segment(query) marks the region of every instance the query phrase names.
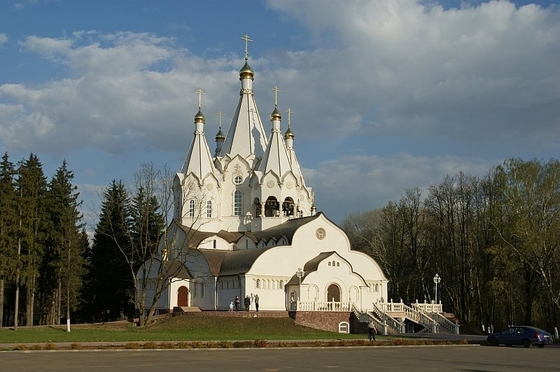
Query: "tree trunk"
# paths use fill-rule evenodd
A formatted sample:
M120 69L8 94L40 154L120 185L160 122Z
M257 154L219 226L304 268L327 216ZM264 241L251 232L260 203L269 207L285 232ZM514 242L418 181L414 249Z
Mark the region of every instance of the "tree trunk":
M3 307L4 301L4 286L5 282L4 279L0 279L0 327L2 327L4 326L3 319L3 311L4 305Z

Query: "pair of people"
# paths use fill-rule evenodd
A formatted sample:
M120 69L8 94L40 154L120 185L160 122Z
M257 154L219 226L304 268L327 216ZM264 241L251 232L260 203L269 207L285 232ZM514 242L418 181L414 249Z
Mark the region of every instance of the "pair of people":
M235 310L238 311L240 310L240 301L239 296L236 296L234 301L230 302L229 309L228 311L233 311L235 306ZM245 310L249 311L250 307L251 299L248 294L244 300ZM253 300L255 304L256 311L258 312L259 310L259 298L258 294L256 294Z

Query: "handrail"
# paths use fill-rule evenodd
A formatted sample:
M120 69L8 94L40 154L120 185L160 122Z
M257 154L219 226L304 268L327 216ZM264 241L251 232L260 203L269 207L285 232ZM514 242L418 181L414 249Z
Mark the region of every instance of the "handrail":
M444 316L438 313L437 313L432 314L432 315L438 324L442 326L451 333L455 334L459 334L459 325L451 321Z
M405 317L406 317L415 322L424 326L426 331L430 330L434 333L434 327L435 321L423 312L416 309L412 307L408 306L402 302L398 303L393 303L392 301L388 303L381 303L383 312L399 312L404 313Z
M459 334L459 325L451 321L441 314L442 312L441 304L427 303L421 304L417 302L411 306L422 312L428 312L435 322L449 332L455 334Z
M399 333L405 333L405 327L404 323L401 322L387 314L383 309L378 306L379 303L373 303L373 313L380 318L383 322L382 326L386 325L394 330Z

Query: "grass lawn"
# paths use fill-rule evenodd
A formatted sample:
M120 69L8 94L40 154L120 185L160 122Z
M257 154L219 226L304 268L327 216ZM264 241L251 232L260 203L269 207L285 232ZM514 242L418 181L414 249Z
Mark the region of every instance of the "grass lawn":
M309 340L366 339L366 334L342 334L323 331L296 325L291 318L250 318L199 316L180 316L160 319L156 323L144 328L134 327L130 323L122 322L99 324L71 325L71 332L66 332L66 326L53 326L19 327L16 332L11 328L0 328L0 343L17 343L98 342L153 341L212 341L223 340L227 341L244 340Z

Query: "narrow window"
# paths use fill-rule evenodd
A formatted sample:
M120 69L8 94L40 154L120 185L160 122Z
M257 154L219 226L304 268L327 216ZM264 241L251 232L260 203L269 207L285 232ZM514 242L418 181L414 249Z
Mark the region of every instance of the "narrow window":
M206 210L206 216L207 218L211 218L212 216L212 203L211 201L207 201Z
M194 202L194 200L190 200L189 203L189 217L194 217L195 200Z
M240 190L236 190L234 196L234 215L237 216L242 216L242 202L243 200L242 193Z

